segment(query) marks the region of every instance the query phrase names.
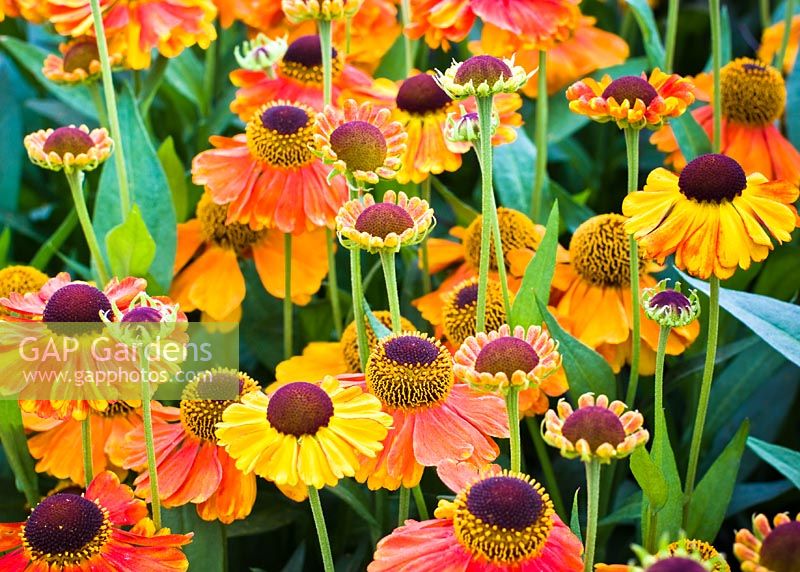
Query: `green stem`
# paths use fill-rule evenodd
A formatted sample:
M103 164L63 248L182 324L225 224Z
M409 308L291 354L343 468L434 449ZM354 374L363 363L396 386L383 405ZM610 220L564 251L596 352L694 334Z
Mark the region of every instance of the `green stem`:
M541 466L544 477L544 483L552 501L553 501L556 512L564 519L568 517L560 490L558 478L557 480L550 457L548 453L548 449L541 435L540 427L536 421L535 417L525 417L526 423L537 454L537 457Z
M162 83L169 61L167 57L159 54L149 72L143 84L142 89L139 95L139 109L142 116L147 116L149 109L156 94ZM213 52L213 44L206 52ZM210 110L203 114L205 115L210 114Z
M432 291L432 281L430 273L429 256L428 241L426 236L420 247L422 270L423 291L426 295ZM430 206L431 200L431 181L432 173L421 183L421 198L427 202Z
M338 293L338 283L335 254L334 234L332 230L326 228L326 241L328 264L329 268L328 273L328 296L330 300L335 332L337 339L340 339L342 334L342 316L341 305Z
M647 536L644 540L644 548L650 553L654 553L658 551L657 542L658 518L658 513L653 510L652 506L648 505L646 518L648 523L648 529Z
M494 193L490 193L491 205L490 211L492 215L491 218L492 232L499 277L504 305L505 315L510 317L511 313L511 300L502 245L497 208L495 200Z
M332 553L326 525L318 491L315 487L309 485L308 490L309 500L320 546L321 555L325 572L334 572L334 567Z
M40 270L44 270L51 259L53 255L55 255L78 224L78 217L74 207L63 220L54 233L43 243L30 261L30 265Z
M794 12L794 0L786 0L785 9L784 28L779 49L776 55L775 66L778 70L782 71L785 57L789 42Z
M345 21L345 54L347 57L350 53L351 47L351 38L352 18L347 17Z
M587 492L587 525L585 541L585 563L584 568L585 572L592 572L593 570L595 547L597 533L600 484L600 472L601 466L599 460L593 459L585 464L586 470Z
M401 486L399 490L399 505L397 526L402 526L409 517L410 503L410 495L411 489L403 486Z
M717 350L719 318L719 295L720 285L719 278L713 275L710 279L709 313L706 356L701 384L699 401L693 430L685 485L683 523L685 528L688 521L688 511L694 489L697 472L699 457L710 394Z
M386 287L391 316L393 333L399 333L402 328L400 307L396 276L395 261L395 255L394 251L381 251L380 255Z
M510 455L510 471L521 472L521 444L520 431L519 408L519 386L513 386L509 388L506 398L506 402L509 425Z
M113 83L113 78L109 58L108 49L100 5L100 0L90 0L93 21L102 72L102 78L107 112L108 112L111 136L115 144L115 150L114 155L120 200L121 220L126 220L130 207L130 199L126 166L121 132Z
M668 8L665 53L665 73L671 73L673 69L676 43L680 0L669 0Z
M288 359L292 356L293 350L293 315L292 292L291 278L292 272L292 235L289 233L284 233L284 290L283 309L284 359Z
M406 32L411 23L411 10L409 0L401 0L401 14L403 29L402 33L404 41L404 51L405 77L409 77L414 66L413 59L413 49L412 42Z
M761 25L763 29L769 27L771 23L771 19L770 4L769 0L759 0L760 15Z
M429 520L429 514L424 498L423 494L419 485L412 488L412 491L417 511L421 520Z
M201 99L201 112L203 116L209 116L213 107L215 92L215 87L216 71L218 55L217 51L219 40L212 43L205 51L205 61L203 81L203 96Z
M631 344L632 342L630 375L626 399L626 404L633 409L638 386L641 337L640 293L638 245L633 235L629 235L629 262L632 317L632 327ZM635 193L638 188L639 150L639 130L627 128L624 130L626 145L628 169L627 194Z
M141 389L142 410L145 444L146 449L153 520L156 530L161 529L161 503L159 495L159 489L157 469L157 463L154 444L151 403L151 395L149 383L146 382L148 375L149 363L145 352L141 352L141 370L142 374Z
M366 363L369 356L369 348L366 330L365 316L362 303L363 297L361 277L361 253L360 249L357 248L350 250L351 287L354 321L356 326L357 338L361 369L363 373L366 367Z
M712 49L712 63L713 85L712 106L713 104L713 126L712 149L713 153L719 153L722 145L722 112L721 79L720 71L721 67L721 25L720 0L709 0L709 10L711 31Z
M98 118L100 126L108 128L109 126L108 116L106 112L105 107L100 89L98 84L94 81L88 83L88 88L98 115Z
M323 70L323 105L327 106L332 104L332 27L330 21L322 20L318 20L318 31L320 40Z
M537 74L537 88L535 133L536 157L534 186L531 204L533 222L540 222L543 199L543 192L547 174L547 141L548 119L548 100L546 68L547 64L546 51L539 50L539 66Z
M477 105L479 117L480 145L476 148L480 157L482 193L482 224L478 290L476 314L476 332L485 332L487 294L490 257L490 246L492 230L492 219L496 214L496 209L492 208L493 201L491 128L493 96L477 96ZM501 263L498 259L498 269Z
M92 438L91 425L91 414L87 414L86 418L81 423L81 436L83 460L84 478L84 482L87 489L93 478Z
M82 188L83 180L83 171L64 171L69 185L76 213L89 248L91 256L95 263L100 281L103 285L108 283L110 275L106 266L105 260L102 256L100 248L87 208Z
M655 415L655 421L654 442L661 442L664 436L659 436L659 428L665 426L665 417L663 401L664 363L667 343L671 327L662 325L660 328L658 346L656 355L654 399Z

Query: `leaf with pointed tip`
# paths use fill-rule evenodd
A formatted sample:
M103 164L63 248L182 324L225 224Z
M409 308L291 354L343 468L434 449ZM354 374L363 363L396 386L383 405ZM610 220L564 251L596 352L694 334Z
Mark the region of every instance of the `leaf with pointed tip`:
M747 439L747 446L751 450L763 460L788 479L800 490L800 452L766 442L756 438L751 437Z

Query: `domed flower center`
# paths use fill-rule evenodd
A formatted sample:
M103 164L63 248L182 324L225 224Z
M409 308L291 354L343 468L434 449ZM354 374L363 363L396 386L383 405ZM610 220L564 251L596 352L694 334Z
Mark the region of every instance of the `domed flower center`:
M452 359L447 349L435 340L417 332L407 334L395 335L377 343L367 363L366 372L366 381L369 389L385 406L402 409L411 409L425 407L442 401L448 396L454 381Z
M727 156L719 154L706 154L698 157L688 163L681 173L679 179L679 189L684 196L694 201L720 203L724 200L732 200L741 194L746 187L747 183L745 172L737 161Z
M349 171L373 171L382 166L386 158L388 146L385 138L379 128L365 121L350 121L338 127L331 133L330 138L331 147L339 159L343 161Z
M683 557L673 556L657 562L651 565L647 568L648 572L705 572L706 568L700 563L692 559Z
M94 146L94 142L89 135L80 129L73 127L59 127L52 132L47 138L43 146L44 152L48 154L54 151L59 157L64 158L68 153L77 156L81 154L86 154Z
M656 89L646 80L637 76L623 76L611 82L602 93L602 97L606 99L613 97L618 104L622 104L623 101L627 101L632 108L638 98L647 106L658 96Z
M475 368L478 372L494 374L503 373L510 379L517 370L527 373L533 370L539 363L539 356L531 345L524 340L510 336L495 339L481 349L475 363Z
M97 47L96 42L92 41L83 41L74 44L65 52L63 59L63 69L67 72L73 72L79 69L82 69L88 72L92 61L99 61L100 59Z
M357 336L355 321L352 321L345 329L342 335L341 341L345 362L350 373L361 372L360 359L358 351ZM388 329L392 329L391 314L389 311L373 311L373 316ZM370 350L374 347L378 340L371 326L367 317L365 319L367 339ZM413 331L416 327L407 319L401 316L401 331Z
M111 311L111 303L104 293L95 287L85 283L75 283L66 285L54 292L46 304L43 314L43 321L52 323L61 322L101 322L100 313L106 313Z
M402 83L398 91L396 98L397 107L402 110L415 115L422 115L444 109L451 101L450 97L441 89L431 75L422 73L409 78Z
M24 544L29 548L35 558L54 562L67 563L79 562L97 553L110 538L110 525L106 513L95 503L79 495L66 493L60 493L46 498L35 507L24 526L23 535Z
M574 444L581 439L586 440L592 452L605 443L610 444L615 447L622 443L627 436L619 417L611 411L603 407L591 406L575 410L564 422L561 434Z
M800 522L792 521L778 526L764 539L760 552L760 565L773 572L797 572L800 568Z
M285 76L306 84L323 84L322 53L319 35L308 35L297 38L289 45L279 65L280 73ZM332 48L333 74L335 78L341 71L341 66L336 49Z
M573 267L584 280L592 285L604 287L622 287L630 284L629 253L629 239L624 229L625 217L617 214L605 214L590 218L577 228L570 242L570 254ZM640 271L644 268L645 261L640 259Z
M509 66L502 60L493 56L485 55L472 56L461 64L455 74L454 81L460 85L465 85L472 81L474 87L476 87L485 82L491 87L499 80L503 78L511 78L513 74Z
M406 230L412 228L414 224L413 220L406 210L396 204L386 203L377 203L366 208L358 217L355 224L355 228L361 232L365 232L369 235L386 239L389 234L393 233L399 236Z
M451 343L460 346L466 338L476 334L476 318L478 283L477 277L459 284L446 300L442 312L443 331ZM489 280L487 287L486 322L486 330L492 331L497 329L506 322L506 318L501 289L497 281Z
M47 275L32 267L28 266L15 265L6 267L0 271L0 298L8 297L13 291L22 295L33 292L38 292L48 279ZM8 315L9 311L0 305L0 315Z
M235 222L226 224L228 206L215 204L209 195L204 195L198 204L196 211L201 227L201 232L205 240L222 247L232 249L239 254L245 253L257 242L262 238L264 231L255 231L245 224Z
M313 122L311 118L314 111L303 105L286 105L278 103L270 103L261 108L246 125L247 143L252 155L263 163L280 168L297 168L307 164L314 159L309 147L313 141Z
M503 207L498 207L497 212L502 248L507 269L509 268L508 253L516 249L526 249L535 250L540 240L535 224L525 215L518 211ZM482 216L476 216L468 227L465 233L463 241L466 261L475 269L479 269L481 248ZM489 250L490 268L495 272L498 268L493 239L492 237Z
M687 312L691 310L692 306L688 297L681 293L674 290L664 290L654 295L649 302L650 306L661 308L668 308L675 312Z
M334 413L334 407L331 399L325 391L315 384L304 382L294 382L283 386L276 391L269 400L267 411L267 418L270 424L279 432L298 437L315 434L320 428L327 426Z
M510 565L537 555L546 542L553 525L553 506L549 496L539 484L523 475L512 472L500 475L489 477L475 483L459 494L454 502L453 526L457 540L472 553L498 565Z
M181 396L180 409L180 415L181 421L187 431L198 439L212 442L216 442L215 431L216 424L222 421L222 417L226 408L240 399L241 395L257 390L258 386L250 377L233 370L212 370L200 373L195 380L186 386Z
M765 126L777 120L783 113L786 103L786 86L781 73L773 67L758 61L746 58L738 58L722 68L720 75L723 115L733 121L750 126Z
M161 322L162 316L160 311L154 308L145 306L140 306L126 312L122 319L122 323L157 323Z

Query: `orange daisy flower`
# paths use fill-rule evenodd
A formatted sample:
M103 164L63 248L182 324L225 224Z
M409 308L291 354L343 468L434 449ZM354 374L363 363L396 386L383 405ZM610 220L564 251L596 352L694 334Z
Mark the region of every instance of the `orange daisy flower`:
M410 0L411 22L404 32L413 39L418 39L424 36L426 44L432 49L441 47L445 50L449 50L450 42L458 43L467 37L475 21L475 15L470 6L470 0Z
M369 357L365 376L345 376L343 382L364 387L381 401L384 409L393 419L392 427L384 442L384 449L373 459L365 459L356 475L358 482L366 482L370 489L386 488L392 490L402 486L410 488L419 484L425 466L436 466L449 459L463 460L480 466L490 462L498 456L500 450L492 437L509 437L504 401L498 396L482 393L455 379L451 354L437 341L419 332L402 332L379 340Z
M24 294L13 292L8 297L0 299L0 303L8 313L6 320L23 322L64 323L101 323L101 313L106 317L111 317L113 307L124 311L133 300L146 289L145 279L129 277L120 281L114 277L102 291L89 283L72 280L67 272L63 272L49 280L36 292ZM103 412L110 404L105 400L70 400L67 394L62 399L50 401L25 399L20 400L20 405L24 411L33 412L42 417L73 417L78 420L84 419L91 409ZM98 349L82 343L77 353L71 354L69 364L56 360L56 363L44 362L41 367L46 368L58 367L62 369L68 366L96 371L107 369L97 358ZM10 374L12 379L22 379L22 374L15 372Z
M526 475L493 467L476 472L463 465L462 473L471 476L447 481L461 480L453 489L458 494L453 501L440 500L433 519L420 522L409 520L378 543L373 561L367 568L368 572L387 572L397 570L450 570L492 572L541 572L545 571L580 572L584 568L581 542L557 516L549 495L541 485Z
M74 572L89 570L100 572L117 572L121 570L145 570L155 572L183 571L188 569L188 561L180 548L192 541L192 533L184 535L171 534L169 529L155 530L144 502L134 498L132 490L110 472L103 472L96 476L84 494L58 493L46 498L34 508L25 522L0 524L0 551L9 551L0 558L0 569L17 572L27 571Z
M555 44L546 51L547 63L546 70L548 95L553 95L580 78L592 73L597 70L621 64L629 57L629 48L626 42L618 36L595 26L596 18L583 16L578 21L578 25L568 38ZM539 50L527 43L525 38L517 35L510 31L487 24L483 26L480 41L470 42L469 47L473 54L489 54L506 57L516 54L515 62L526 69L536 69L538 65ZM536 98L538 93L538 82L530 81L521 89L528 97Z
M218 10L220 24L224 28L228 28L237 20L241 21L249 27L260 30L267 30L280 24L283 19L283 14L280 2L273 0L213 0Z
M780 72L768 64L747 58L738 58L721 69L722 115L722 133L721 152L735 159L747 173L758 172L770 179L782 179L796 184L800 183L800 153L781 133L775 122L784 114L786 99L786 87ZM687 164L670 127L666 127L651 136L650 141L661 151L668 154L664 164L671 164L679 172ZM711 104L693 109L692 115L711 139L713 135L713 109ZM710 73L696 79L703 86L712 81ZM706 93L700 92L698 97L711 102L711 89Z
M60 56L49 54L44 60L42 72L48 79L56 83L69 84L76 84L95 81L101 77L101 65L96 40L90 37L84 37L59 45ZM112 68L120 65L124 59L121 53L112 53L109 57Z
M129 66L134 69L145 69L151 64L151 50L156 47L161 55L171 58L177 56L186 48L197 44L205 50L216 37L213 21L217 12L212 0L101 0L100 4L106 33L110 41L111 51L124 53ZM49 20L60 34L75 37L94 34L90 0L46 0L46 11Z
M274 297L285 298L283 233L271 229L253 230L246 225L235 222L226 224L227 207L213 202L209 194L204 194L197 206L195 218L177 225L178 241L175 265L175 277L169 294L184 311L202 310L205 319L220 322L238 322L241 315L241 306L246 290L245 280L239 265L240 258L252 258L264 288ZM292 302L304 306L319 289L328 269L326 246L327 237L324 229L318 228L292 237ZM223 282L217 279L221 276L227 277Z
M617 214L605 214L590 218L574 231L569 248L570 263L563 274L570 279L563 295L555 304L557 314L574 336L603 355L616 372L625 364L630 362L633 341L631 336L633 319L630 288L629 243L624 227L627 218ZM646 319L645 310L641 308L641 330L640 373L650 376L655 370L655 355L658 344L660 327L656 322ZM666 352L671 355L680 355L699 335L699 323L695 321L687 326L670 329ZM640 291L655 287L658 281L651 275L661 268L642 256L640 260Z
M265 102L276 100L285 100L297 102L319 111L323 110L323 73L320 41L318 35L305 35L292 41L283 57L273 70L249 69L234 70L230 75L231 82L239 88L229 108L244 121L249 121ZM353 94L367 94L373 82L369 75L351 65L347 64L336 49L332 47L333 53L333 68L332 101L336 103Z
M241 397L259 390L258 383L242 372L215 369L201 374L184 389L179 407L154 407L155 414L153 426L160 499L165 507L175 507L190 503L196 504L198 515L205 520L219 520L226 524L248 516L255 501L256 491L255 475L241 472L226 451L218 445L214 432L216 424L222 421L222 414L228 406L241 401ZM150 503L150 474L148 469L144 438L144 428L141 424L126 437L123 467L140 472L134 483L136 493Z
M36 0L0 0L0 22L7 16L14 18L20 17L29 22L35 24L41 24L46 18L43 12L44 6Z
M230 138L215 136L210 139L215 148L202 152L195 157L192 164L193 183L204 185L215 203L228 205L227 223L237 222L250 225L251 229L275 228L284 233L297 233L323 226L333 227L335 215L348 196L345 180L337 176L328 182L331 169L316 159L309 147L314 141L314 112L310 107L296 102L274 101L263 106L249 118L245 133Z
M30 413L23 413L23 422L26 429L34 432L28 439L28 447L31 454L37 461L35 468L37 472L46 473L58 479L67 479L80 486L86 486L81 456L73 453L81 448L81 422L73 419L43 418ZM141 422L141 413L138 407L124 402L114 402L102 411L90 410L89 417L91 426L92 444L93 475L109 469L123 477L125 472L122 468L125 456L123 450L126 434Z
M765 62L773 62L781 44L785 28L785 21L783 20L765 29L762 33L761 44L757 52L758 60ZM782 66L784 74L788 75L794 68L800 45L800 14L795 14L792 19L791 23L789 41Z
M690 81L675 74L666 74L655 68L649 77L643 72L641 76L623 76L614 80L606 74L599 83L590 77L572 84L566 92L570 110L601 123L613 121L622 129L630 127L638 129L656 129L662 126L668 119L680 116L695 99Z
M737 531L733 550L734 554L741 564L741 571L746 572L789 572L795 568L800 558L800 514L793 520L787 512L775 516L771 525L768 518L762 514L755 515L752 520L752 530L744 529Z

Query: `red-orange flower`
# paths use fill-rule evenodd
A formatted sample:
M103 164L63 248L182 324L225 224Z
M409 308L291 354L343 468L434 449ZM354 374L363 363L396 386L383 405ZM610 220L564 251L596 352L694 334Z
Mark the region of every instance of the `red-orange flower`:
M308 106L294 102L274 101L263 106L249 118L245 133L230 138L215 136L210 139L215 148L202 152L194 158L192 166L193 183L205 186L216 204L228 204L227 223L236 222L249 225L254 230L273 227L285 233L296 233L322 226L332 227L339 208L347 198L347 187L342 177L336 177L329 184L327 179L331 170L315 157L308 147L313 144L314 112Z
M178 55L186 48L197 44L206 49L216 37L213 21L216 16L216 8L211 0L101 0L100 5L103 16L103 21L112 52L118 51L125 53L128 65L134 69L146 69L151 63L151 49L156 48L162 55L170 58ZM46 0L46 10L49 20L60 34L76 37L94 34L91 9L89 0Z
M785 29L785 20L781 21L765 29L762 34L761 45L757 53L759 60L765 62L772 62L774 59L781 44ZM791 23L789 40L782 67L784 74L788 75L794 68L800 45L800 14L795 14L792 19Z
M184 535L171 534L169 529L155 530L144 502L136 499L128 486L121 484L114 473L104 472L96 476L84 494L58 493L48 497L36 506L26 521L0 525L0 551L9 551L0 558L0 569L10 572L36 571L61 572L118 572L122 570L138 570L152 572L170 572L188 570L188 561L180 548L191 541L192 533Z

